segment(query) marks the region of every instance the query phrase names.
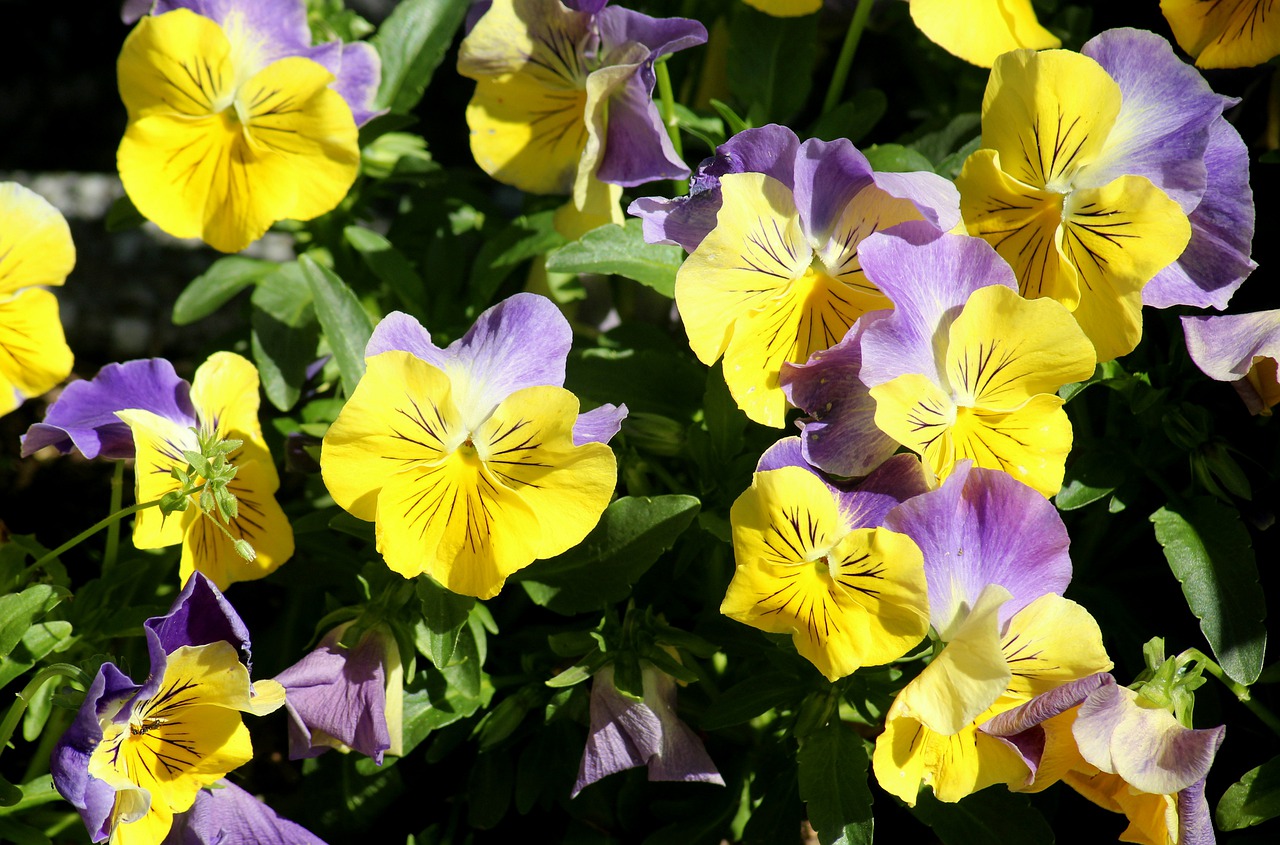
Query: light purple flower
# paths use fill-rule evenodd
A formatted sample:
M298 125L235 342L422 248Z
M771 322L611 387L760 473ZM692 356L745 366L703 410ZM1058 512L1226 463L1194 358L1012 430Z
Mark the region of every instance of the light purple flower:
M643 700L635 703L614 687L612 665L603 668L593 677L590 705L590 728L577 779L570 797L575 797L583 788L611 774L640 766L647 766L649 781L705 782L723 786L724 782L700 739L675 713L676 687L674 679L649 664L644 664L642 670Z
M200 791L191 809L175 817L174 825L162 845L285 845L325 845L324 841L296 823L278 816L272 808L241 788L224 779L211 788Z
M1191 358L1202 371L1212 379L1231 382L1252 414L1270 415L1270 407L1280 401L1280 381L1277 377L1277 363L1280 359L1280 309L1249 314L1183 317L1182 322L1187 348Z
M315 61L336 77L330 86L342 96L350 108L357 127L383 112L373 110L372 103L380 82L381 68L380 59L373 45L362 42L347 43L335 41L313 46L304 0L154 0L153 4L141 0L127 0L122 10L122 19L128 24L146 14L159 15L178 9L188 9L225 27L231 22L242 28L242 37L259 51L258 58L262 67L280 59L297 56Z
M1110 137L1121 140L1109 144L1102 159L1090 166L1090 182L1099 185L1127 173L1146 177L1178 203L1191 220L1192 238L1181 257L1156 275L1142 290L1144 304L1162 308L1179 304L1222 309L1256 265L1249 257L1254 229L1254 204L1248 181L1248 153L1238 133L1221 114L1238 100L1214 94L1196 69L1180 60L1163 37L1135 29L1113 29L1094 37L1080 51L1100 64L1119 85L1123 101Z
M398 647L389 632L373 628L367 630L353 648L343 648L338 641L348 626L342 626L326 635L315 650L275 678L286 690L286 708L289 715L290 758L297 759L317 756L330 748L353 749L382 763L384 752L400 753L401 674Z

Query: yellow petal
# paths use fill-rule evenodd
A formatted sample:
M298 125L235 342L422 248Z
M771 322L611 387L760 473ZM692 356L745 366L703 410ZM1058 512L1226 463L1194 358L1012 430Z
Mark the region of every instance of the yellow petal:
M577 240L587 232L608 224L625 225L626 220L620 205L622 186L602 182L597 179L591 179L588 184L584 204L580 209L572 199L555 211L553 222L556 231L569 240ZM545 273L545 265L535 261L533 269L541 267Z
M1088 611L1074 602L1054 594L1045 594L1026 606L1010 619L1002 643L1002 650L1012 674L1007 693L1028 700L1064 684L1100 672L1109 671L1113 665L1104 648L1099 627Z
M1024 782L1029 773L1027 766L1016 752L1005 743L979 731L971 723L952 735L941 734L931 730L912 717L898 713L891 707L884 732L877 738L872 763L877 782L887 791L914 807L920 785L930 785L936 797L943 802L957 802L974 792L995 784L1014 784ZM983 713L983 721L995 713Z
M1042 394L1032 398L1024 406L1013 412L988 411L980 408L959 408L952 434L954 445L954 460L972 460L976 466L1002 470L1048 497L1056 494L1061 486L1065 468L1065 459L1071 448L1072 432L1070 421L1062 407L1063 401L1056 395Z
M1000 54L1020 48L1045 49L1060 46L1060 40L1039 24L1030 0L910 0L910 11L913 22L932 41L958 57L982 67L990 67Z
M1179 822L1175 796L1136 792L1118 775L1103 773L1088 775L1072 771L1065 774L1063 780L1080 794L1097 805L1114 812L1123 813L1131 823L1120 836L1121 841L1150 845L1167 845L1178 840Z
M262 434L258 416L260 404L259 393L259 375L255 366L242 356L228 352L219 352L210 356L196 371L192 380L190 397L205 434L215 434L220 440L238 439L244 442L233 456L235 462L253 460L261 463L263 476L271 479L269 493L278 488L278 477Z
M175 468L185 470L188 464L182 452L200 450L195 433L189 427L146 410L130 409L117 412L116 416L130 427L135 445L135 496L138 502L154 501L171 492L183 489L170 472ZM162 548L182 542L189 522L195 515L193 504L186 511L164 516L157 507L142 509L135 517L133 540L136 547L141 549Z
M9 298L0 299L0 416L17 407L22 398L43 394L55 386L70 374L74 357L67 344L60 320L57 299L51 292L40 289L29 289Z
M75 251L68 226L61 213L39 195L15 183L0 183L0 297L29 286L60 286L75 265Z
M749 6L774 17L797 17L816 13L822 6L822 0L744 0Z
M1077 169L1093 160L1103 148L1120 108L1121 96L1118 84L1091 58L1069 51L1036 52L1021 50L1003 55L996 60L986 88L982 110L982 146L998 151L1002 170L1025 185L1052 190L1066 191Z
M1223 68L1246 67L1262 64L1280 53L1280 26L1276 26L1275 9L1270 0L1223 0L1207 3L1202 0L1161 0L1161 7L1178 43L1186 52L1195 57L1197 68Z

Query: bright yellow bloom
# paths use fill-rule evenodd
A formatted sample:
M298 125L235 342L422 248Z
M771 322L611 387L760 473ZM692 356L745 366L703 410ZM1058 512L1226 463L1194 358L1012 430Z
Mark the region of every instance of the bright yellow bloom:
M731 519L737 568L720 610L727 616L770 633L791 633L796 649L832 682L864 666L879 665L899 658L922 640L928 630L928 607L921 551L909 537L883 528L854 526L829 488L810 471L794 465L755 474L752 485L732 506Z
M1263 64L1280 53L1280 13L1273 0L1161 0L1161 8L1180 47L1196 59L1195 65L1202 68L1223 68L1246 67Z
M1057 48L1061 41L1038 23L1031 0L909 0L912 20L926 37L959 58L982 67L990 67L1002 53L1022 48L1038 49Z
M1099 361L1107 361L1133 350L1141 337L1142 286L1181 255L1192 234L1187 216L1175 201L1143 175L1107 176L1116 163L1110 156L1130 141L1125 132L1113 133L1121 104L1120 86L1092 58L1066 51L1034 52L1023 50L1001 56L991 74L983 101L983 147L968 159L957 181L961 194L961 208L968 231L988 241L1015 270L1023 296L1055 298L1070 310L1096 348Z
M70 374L74 356L66 342L59 316L57 300L52 293L34 286L60 286L75 264L75 252L68 226L61 214L39 195L15 183L0 183L0 416L17 408L25 398L47 392Z
M137 548L159 548L182 543L180 573L183 584L197 570L223 590L233 582L263 578L289 559L294 551L293 531L274 495L279 486L279 477L264 440L258 420L259 384L257 369L242 356L226 352L213 355L196 371L191 388L191 402L196 412L196 425L205 436L241 440L243 445L229 456L238 472L227 488L237 498L238 516L225 525L233 538L246 540L257 554L253 561L247 561L235 551L233 543L194 502L184 511L165 517L156 507L141 510L136 519L133 538ZM136 450L137 501L153 501L182 488L170 470L188 466L182 451L200 451L190 420L175 420L148 410L132 409L117 412L117 416L132 428Z
M816 13L822 6L822 0L744 0L746 4L762 12L775 17L798 17Z
M268 63L261 58L266 47L245 35L233 16L224 27L185 8L143 19L125 41L118 63L120 93L128 111L128 124L118 152L118 168L128 195L142 214L176 237L199 237L220 251L236 252L261 236L275 222L282 219L310 220L335 208L350 188L360 167L356 125L349 104L329 86L335 76L313 60L294 55Z

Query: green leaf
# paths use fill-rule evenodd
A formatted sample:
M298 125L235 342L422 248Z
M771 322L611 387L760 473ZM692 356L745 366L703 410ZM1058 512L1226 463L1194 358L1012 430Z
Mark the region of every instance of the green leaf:
M2 776L0 776L0 807L9 807L18 803L22 797L22 793L20 789ZM1 832L4 828L0 827Z
M752 127L750 123L740 116L727 104L719 100L712 98L709 102L713 108L721 117L727 125L731 136Z
M567 240L554 227L554 211L549 210L516 218L507 223L481 246L472 265L470 285L474 301L480 305L487 305L505 280L521 263L565 244Z
M934 168L933 163L926 157L917 151L898 144L885 144L870 146L863 151L874 170L882 172L911 172L918 171L933 172Z
M308 366L315 360L319 334L310 289L299 265L292 262L281 266L260 280L251 297L251 348L267 398L278 410L287 411L298 401Z
M675 277L684 257L683 250L677 246L645 243L643 235L642 222L632 217L624 226L608 224L586 233L579 241L568 244L548 254L546 268L551 272L616 274L635 280L669 297L674 296Z
M237 255L230 255L218 259L202 274L189 283L173 305L172 322L180 326L192 323L214 312L245 288L259 281L280 267L276 262L255 259Z
M468 0L406 0L397 6L382 24L371 40L381 59L381 83L374 102L374 109L390 109L394 112L407 113L418 103L463 21L468 7Z
M629 595L633 584L676 540L692 521L701 506L697 498L681 495L667 495L653 498L627 497L616 500L606 509L599 523L578 546L554 558L538 561L515 575L512 579L520 581L535 603L565 615L600 609Z
M730 89L739 102L749 105L748 116L757 125L772 122L785 123L803 108L809 96L818 51L811 48L817 37L818 15L783 18L774 17L743 5L734 7L730 28L727 66Z
M475 603L475 598L453 593L426 576L417 578L416 593L421 605L421 620L415 627L415 645L438 668L442 669L454 663L454 655L470 612Z
M361 258L370 271L393 291L412 313L423 314L426 309L425 285L410 261L383 236L361 226L349 226L343 229L344 240L360 254Z
M58 686L57 677L49 677L32 695L28 702L26 710L23 715L23 725L22 734L25 741L34 742L40 737L51 712L53 695Z
M17 845L52 845L52 840L44 833L38 829L9 818L0 818L0 841ZM0 794L0 803L3 803L8 794L7 790ZM0 785L8 786L7 782L0 778Z
M867 781L869 762L863 742L859 736L837 719L809 736L803 742L798 755L800 797L806 803L810 822L818 834L821 845L871 845L873 831L872 800Z
M512 801L515 773L514 761L508 753L479 753L471 771L467 789L468 803L468 821L471 827L485 830L496 826L506 814Z
M134 205L128 195L118 197L112 204L104 221L104 225L107 232L114 233L140 227L147 221Z
M921 791L912 813L931 828L944 845L975 845L979 843L999 843L1003 845L1052 845L1055 840L1054 833L1040 812L1032 806L1027 797L999 788L988 788L968 796L958 803L942 803L929 791Z
M1225 831L1236 830L1256 825L1280 815L1280 756L1245 773L1239 781L1228 788L1217 806L1215 818L1218 827Z
M339 368L345 392L350 397L365 370L364 350L373 330L373 323L350 288L333 271L315 262L309 255L302 255L298 261L312 294L317 316Z
M820 118L809 131L811 135L823 140L832 141L838 138L846 138L855 143L867 134L879 121L887 111L888 103L887 97L881 89L872 88L859 91L851 98Z
M1091 441L1087 450L1081 450L1067 466L1063 486L1054 499L1059 510L1066 511L1078 509L1108 496L1126 480L1128 463L1125 456L1101 441Z
M0 660L0 689L34 666L38 662L55 651L62 652L78 639L72 635L73 626L70 622L56 620L33 624L24 634L20 642L8 655Z
M1249 535L1236 510L1207 497L1199 497L1183 505L1163 507L1150 517L1155 526L1155 533L1192 612L1196 616L1217 660L1229 677L1247 686L1258 680L1263 664L1267 634L1263 621L1266 615L1265 599L1258 581L1258 571Z
M713 150L726 140L724 121L721 117L702 116L680 103L674 103L678 128L699 139Z
M798 701L809 688L808 684L787 673L777 672L763 672L741 682L722 693L701 720L701 727L706 730L718 730L747 722L775 707Z
M8 656L23 638L30 627L70 594L67 590L58 588L45 584L36 584L19 593L0 596L0 657Z

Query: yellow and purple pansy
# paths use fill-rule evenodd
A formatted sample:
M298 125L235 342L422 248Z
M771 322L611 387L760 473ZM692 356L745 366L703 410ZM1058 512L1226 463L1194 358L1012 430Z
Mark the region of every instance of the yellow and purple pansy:
M1232 68L1259 65L1280 54L1280 15L1276 14L1274 0L1160 0L1160 7L1180 47L1195 58L1196 66L1203 68Z

